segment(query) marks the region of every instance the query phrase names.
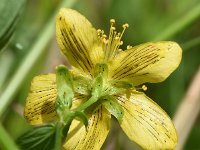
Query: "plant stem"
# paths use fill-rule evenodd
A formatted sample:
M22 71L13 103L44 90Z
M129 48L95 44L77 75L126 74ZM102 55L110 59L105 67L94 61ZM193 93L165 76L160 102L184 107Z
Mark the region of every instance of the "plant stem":
M62 141L63 133L62 134L63 128L63 124L60 122L59 121L56 125L56 130L55 141L55 145L54 150L60 150L62 145Z
M188 90L177 111L174 117L174 123L177 129L178 134L179 138L179 141L176 147L176 150L182 150L185 143L191 130L194 123L197 118L200 111L200 65L199 68Z
M82 104L73 111L83 111L90 106L95 103L98 99L98 97L94 96L91 97L91 98L84 103Z
M80 106L73 110L75 113L76 111L79 112L84 111L86 109L97 101L99 99L95 96L92 96L91 98L84 103L80 105ZM63 130L63 135L64 139L66 137L71 124L75 116L76 118L76 115L75 115L69 115L66 117L65 126Z
M5 150L19 150L19 149L8 134L0 122L0 149Z
M33 46L30 50L30 51L24 59L18 69L10 80L5 90L1 93L0 98L0 118L1 116L9 104L12 102L13 98L17 92L20 88L20 87L27 75L31 70L31 69L33 66L37 61L41 54L45 52L45 48L47 44L48 44L52 37L55 29L54 30L55 22L55 17L58 11L57 9L55 12L55 13L44 28L43 32L41 34L37 40L33 45ZM62 7L66 6L71 7L74 1L75 0L63 0L59 8Z
M187 13L185 13L185 14L182 18L178 19L173 24L167 28L160 34L154 38L152 39L155 40L164 40L168 39L172 37L182 30L195 20L200 17L200 3L194 8L190 9L191 11Z
M91 98L84 103L80 105L80 106L73 110L75 112L82 112L83 111L96 102L98 99L96 96L92 96ZM74 117L76 117L76 115L69 115L65 118L67 118L65 122L64 133L64 138L66 136L72 121L73 121Z
M70 127L72 122L74 118L74 116L69 116L66 121L65 123L66 123L63 129L62 136L62 137L66 138Z

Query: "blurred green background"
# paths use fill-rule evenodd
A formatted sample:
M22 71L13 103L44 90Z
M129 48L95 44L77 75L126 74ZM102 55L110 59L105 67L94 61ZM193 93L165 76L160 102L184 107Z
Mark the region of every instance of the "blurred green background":
M68 64L65 58L60 54L55 37L55 15L61 7L70 7L79 11L87 17L97 29L99 28L104 29L107 33L110 25L109 20L113 17L116 21L117 30L121 30L122 23L128 23L129 27L126 31L123 37L123 48L125 49L127 45L134 45L150 41L172 40L178 42L183 49L183 57L180 67L165 81L158 84L147 84L148 88L147 95L157 102L172 118L174 115L189 86L194 75L200 65L200 0L195 0L191 1L185 0L126 0L64 0L36 0L32 1L20 0L0 0L0 118L2 125L1 127L0 140L5 139L1 131L5 129L9 137L14 140L30 128L23 117L23 109L26 97L29 90L30 83L33 76L44 73L53 72L56 65L61 64ZM120 150L141 149L129 141L127 137L122 132L113 118L112 129L102 149L109 150ZM200 150L200 118L198 116L186 143L183 149L190 150ZM1 148L3 147L1 141L0 144Z

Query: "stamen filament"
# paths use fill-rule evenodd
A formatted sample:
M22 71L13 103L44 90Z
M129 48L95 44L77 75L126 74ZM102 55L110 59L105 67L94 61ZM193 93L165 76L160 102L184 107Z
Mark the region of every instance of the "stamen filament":
M121 50L119 50L119 48L123 43L123 41L121 40L124 33L126 29L129 25L127 23L122 25L123 29L121 33L120 32L116 32L116 28L114 27L115 21L116 20L112 19L110 21L111 27L110 25L110 30L108 38L107 37L104 33L104 31L99 29L97 31L98 36L100 41L102 44L103 49L105 54L104 57L104 61L109 61L107 60L111 59L117 55Z

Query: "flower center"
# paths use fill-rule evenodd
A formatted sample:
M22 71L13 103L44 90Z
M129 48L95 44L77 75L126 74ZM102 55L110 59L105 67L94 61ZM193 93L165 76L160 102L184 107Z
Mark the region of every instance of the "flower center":
M117 32L115 26L114 27L115 21L116 20L112 19L111 18L110 23L111 24L110 29L109 35L108 38L106 34L104 34L104 31L100 29L97 30L98 35L99 39L102 44L103 50L105 55L104 56L104 60L107 61L109 60L107 59L111 59L116 56L115 55L121 51L122 50L118 48L123 44L123 41L121 40L123 35L125 31L129 26L127 23L122 25L123 29L122 32Z

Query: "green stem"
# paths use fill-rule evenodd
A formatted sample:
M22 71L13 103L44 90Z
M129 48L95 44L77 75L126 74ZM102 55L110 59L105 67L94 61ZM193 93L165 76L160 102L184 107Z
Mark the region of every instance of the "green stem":
M73 110L75 113L78 112L84 111L84 110L96 102L98 99L96 96L92 96L91 98L84 103L80 105L80 106ZM76 118L76 115L75 115L70 115L66 116L65 122L65 126L63 130L63 136L66 137L71 124L75 116ZM82 121L84 121L86 120L83 118L81 118L85 120Z
M41 54L45 52L45 48L51 39L54 33L55 29L55 17L58 11L57 9L55 12L55 13L49 21L45 27L43 31L37 40L33 45L33 46L30 50L30 51L24 59L18 69L14 74L14 75L10 80L5 90L3 91L2 92L0 96L0 117L6 109L8 105L12 102L13 98L20 88L21 85L29 72L31 72L31 69L37 61ZM63 0L59 8L62 7L66 6L69 7L73 5L74 0Z
M56 130L55 141L55 145L54 150L60 150L62 145L63 133L62 134L63 128L63 124L60 122L58 122L56 126Z
M191 11L187 13L185 13L185 15L181 18L175 19L178 21L175 21L172 25L167 28L160 34L159 35L152 39L157 40L164 40L168 39L172 37L182 30L195 20L200 17L200 3L194 8L190 9Z
M98 97L94 96L91 97L91 98L84 103L82 104L73 111L83 111L90 106L95 103L98 99Z
M8 134L0 122L0 149L5 150L19 150L19 149Z
M62 135L64 136L62 137L66 137L68 133L69 129L74 118L74 116L69 116L66 121L65 123L66 123L63 129Z

